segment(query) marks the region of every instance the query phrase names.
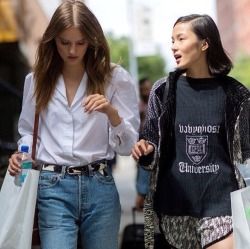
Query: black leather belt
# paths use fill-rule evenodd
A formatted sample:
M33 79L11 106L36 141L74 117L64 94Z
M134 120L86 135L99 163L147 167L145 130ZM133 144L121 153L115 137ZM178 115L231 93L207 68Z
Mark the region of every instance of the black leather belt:
M100 160L86 165L80 166L65 166L53 164L41 164L39 165L41 170L54 172L61 173L63 169L64 168L65 168L65 172L69 174L69 175L84 174L88 174L91 172L95 172L103 170L107 165L107 160Z

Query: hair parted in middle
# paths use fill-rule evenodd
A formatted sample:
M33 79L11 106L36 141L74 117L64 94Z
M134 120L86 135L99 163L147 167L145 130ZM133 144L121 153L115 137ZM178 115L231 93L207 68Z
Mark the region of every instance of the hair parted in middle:
M56 9L40 42L38 48L36 55L36 60L34 68L35 86L35 91L34 96L36 100L36 111L38 112L44 110L47 106L52 96L55 89L57 80L63 69L63 61L57 50L55 39L60 33L69 28L74 27L78 28L84 35L88 41L89 45L83 60L83 65L88 75L88 80L86 90L86 95L97 93L105 95L105 90L109 80L110 74L113 68L110 61L110 51L108 43L104 35L102 28L97 19L90 9L83 3L79 1L65 1Z

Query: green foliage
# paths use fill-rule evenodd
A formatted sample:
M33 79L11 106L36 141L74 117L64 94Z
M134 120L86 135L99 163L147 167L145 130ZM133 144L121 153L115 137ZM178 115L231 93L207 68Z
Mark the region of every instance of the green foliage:
M151 80L153 82L166 75L165 68L165 62L161 55L157 54L159 55L140 57L137 58L138 70L138 77L139 79L143 77L149 77ZM129 71L129 38L127 37L121 37L117 38L111 33L110 33L106 35L110 47L111 53L111 61L115 63L119 63L122 66L127 70Z
M159 55L153 55L155 56L138 57L138 77L140 78L145 77L145 76L150 78L152 82L154 82L160 78L166 76L165 67L165 62L163 58Z
M242 57L237 60L234 67L230 73L229 75L235 78L243 84L248 88L250 88L250 57Z
M125 37L115 38L112 33L110 33L107 35L107 39L110 47L111 55L111 60L113 63L117 63L119 64L127 70L129 69L129 63L128 46L129 42L127 37Z

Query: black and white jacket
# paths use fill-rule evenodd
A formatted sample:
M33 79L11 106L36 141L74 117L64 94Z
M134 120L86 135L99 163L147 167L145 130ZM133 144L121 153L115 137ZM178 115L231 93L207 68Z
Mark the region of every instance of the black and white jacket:
M174 130L176 95L176 87L177 81L181 73L178 69L175 71L170 73L168 77L163 78L159 80L153 85L149 99L147 118L143 131L140 137L150 142L155 148L154 152L149 155L140 158L139 163L144 169L151 171L149 193L145 200L144 206L145 228L145 239L146 249L153 249L154 239L154 222L156 214L153 208L153 202L157 184L159 169L167 166L168 152L174 138L173 134ZM239 82L233 78L228 76L217 76L223 83L226 94L225 120L225 124L227 136L227 142L231 160L233 163L235 176L237 180L239 188L245 187L245 182L237 167L240 164L244 164L250 157L250 91ZM166 84L168 88L168 94L163 104L163 97Z

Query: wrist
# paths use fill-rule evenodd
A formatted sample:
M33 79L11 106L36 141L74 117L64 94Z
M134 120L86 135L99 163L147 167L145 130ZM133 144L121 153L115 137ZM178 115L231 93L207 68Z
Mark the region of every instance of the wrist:
M119 110L117 110L112 107L111 107L106 114L107 114L107 116L111 125L115 127L119 125L122 121L122 118L119 116L118 111Z

